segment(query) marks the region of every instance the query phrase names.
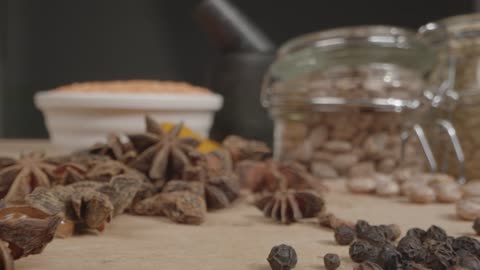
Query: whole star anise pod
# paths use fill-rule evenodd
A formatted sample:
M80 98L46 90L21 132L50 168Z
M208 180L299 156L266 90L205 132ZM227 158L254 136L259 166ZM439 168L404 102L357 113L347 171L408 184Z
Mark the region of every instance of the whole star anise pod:
M196 166L190 166L186 167L182 179L188 181L198 181L203 183L206 203L208 210L225 208L231 204L238 196L240 192L240 187L237 176L233 172L233 165L231 158L222 150L219 150L206 154L203 162Z
M288 224L300 220L300 219L316 217L319 212L321 212L324 206L324 200L314 192L310 191L304 191L289 190L285 191L279 191L262 195L255 203L256 207L262 211L266 217L273 219L284 224Z
M45 247L54 237L57 228L61 221L61 216L51 215L33 207L23 206L15 206L0 209L0 240L6 242L13 258L16 259L30 255L40 253Z
M103 155L122 162L127 163L131 162L137 155L137 154L131 143L127 142L123 142L119 136L115 134L108 134L106 142L98 143L89 148L85 150L80 151L79 153L84 153L98 155Z
M182 123L175 125L169 132L164 132L159 124L152 117L146 116L146 133L133 135L128 136L135 149L140 154L129 164L133 167L146 174L153 182L160 181L166 181L180 178L185 168L193 163L200 155L196 148L200 144L199 140L190 137L180 138L179 134L183 127Z
M76 154L60 159L56 159L56 163L59 164L54 171L58 184L65 185L87 180L91 181L108 182L112 177L123 174L130 174L141 179L147 180L146 176L140 172L130 167L119 161L114 160L97 155Z
M293 162L278 162L273 160L257 161L246 160L237 164L236 171L239 177L243 187L245 187L253 192L259 192L266 191L273 192L279 189L279 185L280 181L278 175L286 179L288 189L294 189L298 190L309 189L313 189L319 192L325 192L329 190L321 181L309 173L305 166L299 163Z
M259 196L255 202L256 207L262 211L266 217L273 219L284 224L292 223L304 218L311 218L317 216L324 208L324 200L316 192L309 190L294 190L288 188L288 179L278 169L274 168L272 172L273 175L278 182L278 190L275 192L268 192Z
M53 172L56 167L54 164L48 161L43 153L35 152L23 154L17 160L5 157L0 158L0 198L4 199L6 203L23 203L25 196L33 191L37 187L49 187L55 179Z

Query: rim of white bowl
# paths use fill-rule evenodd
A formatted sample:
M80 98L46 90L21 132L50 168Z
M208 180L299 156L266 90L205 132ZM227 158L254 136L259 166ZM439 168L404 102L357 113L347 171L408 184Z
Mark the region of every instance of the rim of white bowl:
M183 110L207 110L211 111L220 109L223 104L223 96L214 93L202 94L175 94L135 93L94 93L66 92L42 91L35 94L34 99L35 104L38 108L43 110L54 109L77 109L81 108L96 109L132 109L136 110L140 109Z

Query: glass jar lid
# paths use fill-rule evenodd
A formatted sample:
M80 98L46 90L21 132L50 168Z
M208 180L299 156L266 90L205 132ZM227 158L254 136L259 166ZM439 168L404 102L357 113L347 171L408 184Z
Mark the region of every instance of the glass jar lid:
M276 59L265 76L262 91L262 102L266 107L285 106L302 104L313 105L349 105L372 106L409 106L415 103L413 96L419 96L422 89L423 77L432 67L434 56L430 48L411 31L397 27L385 26L359 26L340 28L303 35L286 42L278 51Z

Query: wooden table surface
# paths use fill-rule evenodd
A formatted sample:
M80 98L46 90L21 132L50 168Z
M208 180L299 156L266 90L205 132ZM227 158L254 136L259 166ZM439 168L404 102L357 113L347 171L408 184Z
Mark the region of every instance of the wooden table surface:
M113 220L103 233L78 236L67 239L56 239L48 245L42 254L21 259L16 262L16 270L36 270L40 269L59 270L79 270L110 269L141 270L158 269L179 270L183 269L220 270L269 270L266 258L272 246L283 243L291 245L296 249L299 259L296 269L324 269L322 257L325 253L331 252L339 254L342 259L341 269L351 269L353 265L348 258L348 247L335 245L332 231L317 226L315 219L287 226L276 224L264 218L260 212L248 203L249 199L244 196L230 208L209 213L205 223L199 226L177 225L162 217L142 217L123 215ZM398 223L405 230L413 226L425 228L433 224L440 225L453 235L472 235L471 223L455 219L455 205L436 204L426 205L411 205L402 198L381 198L364 195L353 195L346 192L342 181L328 183L333 190L326 197L328 209L341 217L352 220L365 219L374 224ZM34 149L50 149L44 141L29 142L9 141L0 141L0 153L7 154Z

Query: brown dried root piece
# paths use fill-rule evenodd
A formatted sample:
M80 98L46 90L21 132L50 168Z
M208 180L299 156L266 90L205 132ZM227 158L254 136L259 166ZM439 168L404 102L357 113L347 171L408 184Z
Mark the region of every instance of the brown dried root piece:
M37 187L49 187L54 180L53 170L55 169L55 165L46 159L43 153L34 152L26 154L22 154L18 160L4 157L0 157L0 198L3 198L7 204L20 204L24 202L25 196L31 192Z
M202 155L195 149L200 143L200 141L191 137L179 138L179 134L184 124L181 123L173 127L169 132L165 133L159 124L152 117L146 116L146 133L143 134L129 135L130 140L139 154L137 158L131 162L131 166L146 174L153 182L160 181L166 181L180 178L184 169L198 159Z
M115 134L109 134L107 137L107 141L103 143L98 143L87 149L80 152L81 153L85 153L97 155L103 155L122 162L127 163L131 162L137 155L137 154L132 144L128 142L123 142L119 136Z
M10 251L6 242L0 241L0 269L5 270L14 270L14 264L13 259L11 256Z
M42 188L38 188L26 198L27 202L31 205L44 211L51 214L62 214L68 219L74 222L79 227L84 227L88 229L95 229L102 231L106 223L110 221L112 215L117 215L122 213L131 203L141 185L141 180L129 175L120 175L115 177L107 184L89 181L83 181L67 186L57 186L51 189Z
M264 143L260 141L252 140L248 140L244 138L234 135L230 135L223 140L223 145L230 153L234 162L238 162L242 160L262 160L263 158L271 153L271 149Z
M287 191L280 191L273 193L263 195L258 199L256 200L255 204L258 209L262 210L265 216L276 220L284 224L292 223L304 218L311 218L317 216L318 213L321 212L324 206L324 200L314 192L310 191L301 191L289 190Z
M13 258L16 259L30 255L40 253L44 248L53 238L56 230L61 220L61 216L52 216L38 209L26 206L19 206L17 207L9 207L0 209L0 240L7 242Z
M238 163L236 171L239 176L242 186L254 192L268 191L271 192L278 190L281 176L282 177L286 178L288 188L300 190L305 189L313 189L319 192L325 192L329 190L321 181L310 174L302 164L294 162L278 162L271 160L261 162L259 161L250 161L246 160Z
M163 193L159 193L136 204L133 208L134 212L141 215L158 215L162 216L165 215L173 221L178 223L191 224L199 224L204 221L206 213L206 205L203 197L189 191L173 191L175 192Z

